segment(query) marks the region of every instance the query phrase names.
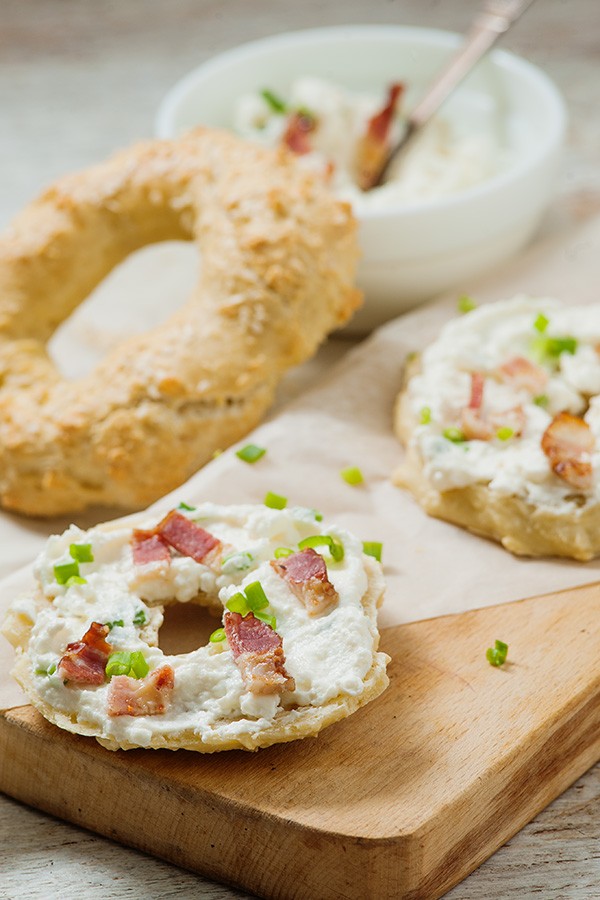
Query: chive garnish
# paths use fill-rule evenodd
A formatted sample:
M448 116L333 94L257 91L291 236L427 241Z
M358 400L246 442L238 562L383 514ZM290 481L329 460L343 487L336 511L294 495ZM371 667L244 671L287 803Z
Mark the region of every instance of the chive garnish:
M293 554L294 551L292 549L285 547L279 547L275 549L274 554L275 559L285 558Z
M251 567L254 560L253 555L247 551L236 551L223 559L222 564L222 572L225 574L231 574L238 571L243 571Z
M353 466L355 467L348 467L340 471L341 478L350 485L354 486L364 483L364 478L360 468Z
M115 620L111 622L107 622L106 625L111 631L114 627L124 627L124 620L122 619L118 619L120 620Z
M493 666L498 667L504 664L506 660L508 651L508 644L496 639L494 648L488 648L486 652L486 657L489 663Z
M272 111L279 114L287 113L288 107L284 100L282 99L269 89L262 89L260 94L270 107Z
M431 410L429 406L424 406L420 412L420 424L425 425L430 424L431 420Z
M534 356L539 363L554 362L559 358L562 353L575 354L578 346L578 340L571 336L557 337L550 337L541 335L532 339L531 344L531 350Z
M236 451L236 456L247 463L254 463L264 456L266 452L266 449L253 444L249 444Z
M514 430L507 426L503 426L498 429L496 433L497 438L502 441L506 441L510 439L514 434Z
M314 535L306 538L299 542L298 546L301 550L308 548L314 548L322 546L327 546L334 561L339 562L344 559L344 548L342 543L336 539L328 535Z
M267 492L264 501L264 505L270 508L275 509L281 510L286 508L288 502L286 497L276 494L272 492Z
M537 331L541 334L545 332L549 323L549 319L542 313L539 313L534 321L533 326Z
M76 560L72 562L61 563L54 565L53 570L55 579L59 585L66 585L70 578L79 577L79 564Z
M464 295L458 298L457 304L457 308L460 313L465 314L472 311L477 308L477 304L475 302L469 295Z
M226 635L225 628L221 627L212 632L209 638L209 642L214 643L222 642L226 639Z
M54 662L48 666L47 670L41 667L36 669L35 672L36 675L45 676L50 676L56 672L57 666Z
M149 666L141 651L117 651L110 654L105 669L105 673L109 678L114 676L125 675L138 679L145 677L149 671Z
M65 584L67 588L72 586L76 584L86 584L87 580L79 575L69 576Z
M242 615L246 615L248 611L248 604L245 595L241 592L235 592L226 604L227 609L232 612L236 612Z
M273 615L260 611L254 611L254 617L264 622L270 626L274 631L276 628L276 619Z
M133 624L139 627L144 626L147 622L147 617L145 611L141 608L135 615L133 619Z
M449 427L443 430L443 437L450 441L454 443L460 443L466 441L466 437L463 432L459 429L455 427Z
M80 544L72 543L69 548L69 553L73 559L79 562L93 562L94 558L91 544Z
M244 590L248 607L253 612L265 609L269 605L269 601L260 582L256 581L248 585Z
M369 541L365 541L363 544L363 552L368 555L374 558L381 563L382 555L382 550L383 544L380 542Z
M533 399L533 403L541 407L546 407L549 400L548 396L544 394L541 394L534 397Z
M231 612L239 613L244 617L252 612L256 618L267 623L274 629L276 628L276 621L275 616L262 612L269 605L269 601L260 582L256 581L248 585L243 592L235 592L226 604L226 608Z
M182 501L178 504L177 509L187 511L195 511L196 507L190 505Z

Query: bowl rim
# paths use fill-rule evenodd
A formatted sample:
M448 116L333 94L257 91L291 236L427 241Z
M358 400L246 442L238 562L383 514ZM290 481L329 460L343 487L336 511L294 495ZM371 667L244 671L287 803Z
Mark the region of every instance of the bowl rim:
M561 93L551 78L539 67L513 52L501 49L493 49L487 55L497 67L526 80L538 91L550 112L551 120L546 141L533 144L531 150L521 155L514 164L479 183L447 196L430 198L373 209L355 210L355 215L362 221L376 219L401 218L431 211L449 210L490 194L495 194L534 170L557 151L564 141L567 124L567 108ZM154 126L155 134L160 138L174 138L173 122L177 108L206 76L228 67L231 63L251 58L272 47L305 43L308 38L311 42L326 43L333 38L371 38L413 40L432 46L455 48L464 40L464 35L441 29L416 26L369 24L327 26L283 32L245 42L212 56L178 80L164 96L157 110Z

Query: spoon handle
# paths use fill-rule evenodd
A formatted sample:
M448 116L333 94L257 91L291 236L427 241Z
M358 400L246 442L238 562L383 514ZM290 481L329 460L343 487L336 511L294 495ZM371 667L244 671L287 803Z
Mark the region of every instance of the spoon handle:
M535 0L486 0L466 35L465 42L433 81L425 94L413 109L406 122L405 132L400 140L390 152L377 183L380 184L391 163L414 135L419 130L427 123L457 86L484 55Z

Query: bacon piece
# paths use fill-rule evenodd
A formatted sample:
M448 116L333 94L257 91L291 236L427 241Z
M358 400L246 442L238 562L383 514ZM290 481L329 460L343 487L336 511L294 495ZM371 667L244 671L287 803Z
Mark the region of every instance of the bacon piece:
M484 374L474 371L471 375L471 389L469 405L461 411L461 429L467 440L479 440L486 441L492 439L500 428L507 427L512 429L514 436L518 436L522 434L526 421L525 413L520 405L509 409L487 415L483 414L482 409L485 380Z
M109 626L93 622L80 641L72 642L67 645L65 653L58 664L57 671L60 677L67 682L83 685L98 685L105 682L105 667L113 647L104 640L110 631Z
M523 389L529 392L533 395L537 395L542 392L547 383L549 376L546 370L524 357L520 356L515 356L501 365L498 370L498 374L501 380L512 385L518 389Z
M357 185L364 191L368 190L376 184L383 166L386 160L390 139L390 130L399 100L404 90L404 86L400 83L394 83L389 86L387 100L383 108L368 121L366 131L357 144L355 165Z
M153 532L154 531L134 530L131 542L132 546L134 564L137 566L142 566L150 563L163 562L170 564L171 557L169 548L166 542L160 535Z
M164 665L149 674L143 679L136 679L125 675L115 676L111 679L108 695L108 714L113 717L126 715L131 716L155 715L164 713L171 701L174 687L175 674L173 668L169 665Z
M297 155L304 155L311 152L312 147L309 135L316 130L317 124L316 120L313 116L297 111L290 114L287 121L287 127L282 137L282 141L285 146Z
M339 595L329 580L326 565L323 557L311 548L307 548L284 558L271 561L271 565L278 574L287 582L291 590L305 606L310 617L319 615L327 611L339 601Z
M542 436L541 445L543 451L548 458L553 472L559 477L575 488L586 491L593 486L593 472L590 457L595 445L594 437L587 423L582 419L567 412L562 412L556 415Z
M467 440L479 440L486 441L491 439L494 434L494 430L490 422L484 419L480 411L469 406L464 408L461 412L461 430Z
M155 527L154 532L181 554L191 558L198 563L202 563L209 552L218 546L221 541L177 511L173 510Z
M224 626L228 642L241 674L244 684L250 692L259 695L266 695L295 690L295 681L286 670L281 637L266 623L256 618L251 612L243 617L238 613L227 612L224 619Z
M479 410L482 406L485 381L484 373L478 372L471 372L471 391L469 404L469 408Z

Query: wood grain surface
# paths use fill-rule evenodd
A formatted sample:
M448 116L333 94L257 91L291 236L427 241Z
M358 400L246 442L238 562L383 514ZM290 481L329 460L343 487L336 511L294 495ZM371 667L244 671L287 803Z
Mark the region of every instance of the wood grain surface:
M0 21L0 170L3 174L0 196L0 218L2 224L55 176L98 160L115 148L151 134L153 117L160 98L176 79L212 54L249 39L294 28L367 21L427 25L456 30L464 29L477 4L475 0L394 0L346 0L343 7L335 0L198 0L123 0L120 4L92 0L3 0ZM247 896L64 823L3 797L0 801L0 898L81 897L83 864L88 900L106 900L107 890L123 898L165 898L178 897L243 898ZM504 43L539 64L557 81L569 105L571 124L565 163L546 229L582 220L600 209L600 80L598 76L600 28L597 0L545 0L531 10ZM572 900L597 900L600 882L600 767L593 769L447 896L453 900L507 899L515 896ZM9 520L33 549L45 526Z
M252 755L237 751L201 757L189 752L106 752L93 740L59 732L30 707L18 707L0 715L0 788L17 799L175 863L280 900L434 900L460 881L600 758L600 586L594 585L553 595L385 629L381 645L391 656L389 688L378 700L317 738L274 747ZM500 669L488 665L484 648L499 634L510 646L510 660ZM187 641L189 626L182 620L180 626Z

